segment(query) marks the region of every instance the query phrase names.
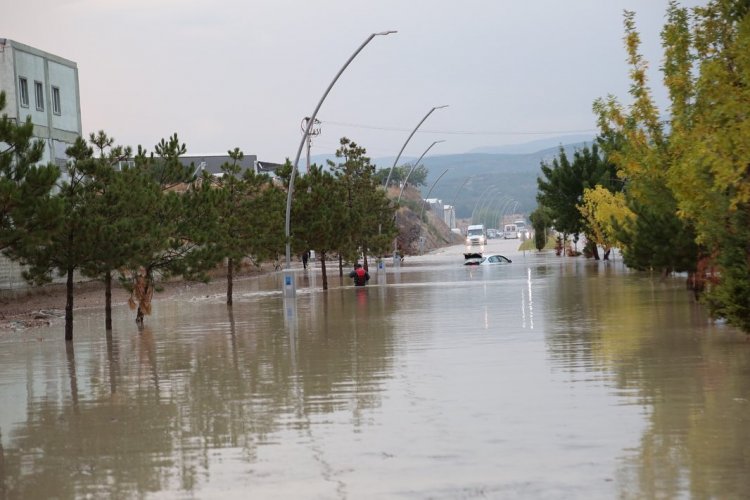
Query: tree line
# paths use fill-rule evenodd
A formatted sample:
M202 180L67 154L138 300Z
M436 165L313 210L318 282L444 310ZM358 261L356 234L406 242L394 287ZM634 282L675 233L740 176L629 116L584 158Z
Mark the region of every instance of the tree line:
M173 277L208 281L208 273L226 263L227 303L231 305L234 275L244 261L254 264L277 259L287 245L284 228L287 192L292 166L289 161L277 172L280 182L250 169L242 170L243 153L238 147L228 152L229 160L221 166L222 175L215 176L181 160L187 150L176 134L156 144L153 151L120 146L103 131L78 139L65 151L69 158L65 168L41 163L45 142L34 139L31 119L19 124L4 114L0 118L0 251L25 266L24 279L38 285L50 282L54 273L66 277L65 340L73 339L74 274L78 272L87 277L103 281L105 297L105 329L112 329L111 305L112 287L118 283L132 293L129 301L140 325L151 310L151 299L160 282ZM292 208L291 246L296 254L313 249L320 255L323 266L323 285L326 289L325 258L335 252L339 257L339 266L367 254L384 252L395 236L394 206L374 176L375 169L363 148L344 137L336 154L337 162L329 161L328 169L313 165L309 174L298 178ZM5 108L5 94L0 92L0 112Z
M585 234L591 254L598 258L597 247L621 249L624 261L632 269L657 271L665 275L675 272L687 272L689 284L712 314L750 334L750 3L746 0L710 0L705 6L689 9L670 1L661 35L664 56L660 72L669 95L668 118L664 118L654 100L646 75L647 63L639 52L640 40L633 11L624 13L625 43L631 78L630 105L622 105L615 96L597 99L593 106L601 133L594 144L576 152L571 161L562 150L556 159L541 165L542 174L538 179L538 206L531 218L538 233L551 226L568 235Z

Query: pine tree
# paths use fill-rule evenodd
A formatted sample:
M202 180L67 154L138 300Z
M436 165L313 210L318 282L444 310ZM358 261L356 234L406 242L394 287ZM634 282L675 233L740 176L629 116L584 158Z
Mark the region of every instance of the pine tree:
M284 244L284 218L285 194L273 184L267 175L259 175L250 169L242 173L240 163L245 155L238 148L228 152L231 160L222 165L223 176L216 182L218 223L216 235L212 239L218 256L227 259L227 305L233 304L233 286L234 272L238 269L245 258L250 258L256 265L283 252Z
M364 268L368 267L367 257L369 252L384 253L388 248L396 233L394 221L394 210L375 176L375 168L366 155L366 150L344 136L340 141L340 146L335 155L344 161L337 164L329 161L329 165L344 189L347 210L344 222L344 231L348 238L342 240L342 246L339 250L341 254L354 259L360 251L364 257Z
M345 242L349 237L345 223L349 210L346 201L346 188L338 179L321 167L313 165L305 176L298 178L299 183L295 189L296 195L292 204L293 238L292 246L296 249L314 249L321 263L323 283L323 289L328 289L328 281L326 267L326 258L332 252L345 246Z
M113 279L117 272L143 251L143 243L149 239L143 235L149 228L150 213L158 204L160 192L156 183L137 169L128 167L119 168L119 163L132 157L130 147L114 146L114 139L101 130L96 134L90 134L89 141L95 149L96 167L93 176L95 194L86 220L95 250L92 260L82 265L83 275L103 280L105 285L105 329L109 332L112 328L112 307L111 303Z
M198 179L194 165L183 165L180 158L187 150L184 143L180 143L175 133L168 141L162 140L155 147L155 153L148 154L140 145L135 158L135 168L155 182L160 192L158 200L148 214L143 214L148 222L143 234L140 253L128 262L128 270L121 278L123 285L131 291L130 306L137 310L136 322L141 325L145 315L150 314L152 296L158 281L173 276L181 276L187 279L207 280L206 271L216 265L216 255L210 243L217 219L215 206L216 202L208 174Z
M46 242L49 234L56 229L59 222L60 206L59 199L52 196L51 192L60 174L59 168L52 164L38 165L44 154L44 140L33 140L33 125L29 116L24 123L18 124L4 113L0 117L0 248L11 258L18 259L18 253L24 246L33 247ZM0 112L4 110L6 105L6 94L0 91Z
M65 341L73 341L74 272L92 259L95 251L93 234L89 230L88 219L95 194L95 176L96 162L93 156L93 151L80 136L66 152L71 159L68 165L67 174L61 178L56 197L61 206L60 223L58 229L50 233L46 242L33 246L25 245L19 253L20 261L30 267L23 274L28 281L39 284L51 281L51 274L54 270L66 278L65 335Z

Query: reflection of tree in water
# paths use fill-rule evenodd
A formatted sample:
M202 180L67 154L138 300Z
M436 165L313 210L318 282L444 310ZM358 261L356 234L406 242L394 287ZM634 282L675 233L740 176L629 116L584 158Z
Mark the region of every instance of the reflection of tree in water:
M114 400L90 401L78 394L80 387L76 380L76 370L81 370L80 363L76 368L73 353L68 351L67 358L72 393L66 398L47 398L30 402L25 425L14 428L11 437L13 445L5 453L4 463L7 498L71 498L89 495L96 497L130 497L159 489L168 482L173 473L171 459L165 452L173 448L175 405L169 401L159 402L135 390L125 404L116 404Z
M723 345L710 337L705 314L693 301L680 281L662 282L639 275L609 277L592 275L590 268L585 272L563 274L556 287L548 290L546 314L548 348L556 365L572 372L581 370L611 372L617 389L636 394L637 402L649 410L648 426L636 451L622 460L617 479L621 498L675 498L686 494L699 498L740 498L750 491L750 477L746 474L750 452L750 380L747 376L750 353L730 342Z
M355 424L359 424L362 410L379 406L380 399L378 394L385 374L390 371L393 352L392 330L379 314L378 299L366 296L374 290L354 290L353 298L348 288L341 297L331 294L325 295L322 313L306 325L308 334L299 336L300 370L303 375L303 387L306 398L306 412L325 413L351 409Z
M626 480L622 484L637 484L639 496L675 498L688 492L692 498L744 498L750 490L750 477L747 473L750 462L750 431L747 424L750 417L750 380L747 376L750 356L738 334L737 343L718 343L706 335L709 331L695 328L687 319L686 308L665 310L656 320L652 330L663 332L666 338L644 345L641 351L619 367L618 376L623 386L637 387L639 396L650 409L649 424L641 439L641 444L636 454L627 461L621 473Z
M12 430L11 443L3 454L4 498L83 497L133 497L164 489L193 491L210 472L210 449L231 447L242 450L246 460L255 461L259 444L268 441L274 433L290 428L311 432L310 414L325 412L351 412L354 425L361 425L363 410L379 406L378 390L393 358L389 329L373 318L379 313L370 296L370 303L357 303L354 296L328 294L314 309L300 314L295 349L291 347L282 309L265 304L241 307L205 320L207 331L195 334L192 341L150 325L137 332L113 334L87 351L67 353L68 395L35 399L29 402L25 424Z

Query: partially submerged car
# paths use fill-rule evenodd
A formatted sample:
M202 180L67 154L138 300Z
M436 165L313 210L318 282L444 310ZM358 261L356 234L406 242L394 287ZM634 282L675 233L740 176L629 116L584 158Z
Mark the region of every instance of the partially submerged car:
M508 264L512 262L511 259L499 254L492 254L484 257L481 253L472 252L470 253L464 253L464 259L465 257L464 265L489 265Z
M470 252L468 253L464 253L464 259L465 257L464 265L479 265L483 262L483 257L481 253L475 252Z
M481 260L480 265L491 265L508 264L512 262L511 259L499 254L493 254L485 257Z

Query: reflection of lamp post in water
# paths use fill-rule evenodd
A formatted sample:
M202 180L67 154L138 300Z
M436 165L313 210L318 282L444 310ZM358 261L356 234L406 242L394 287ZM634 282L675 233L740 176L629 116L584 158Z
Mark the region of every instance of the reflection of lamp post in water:
M306 158L306 173L309 173L310 165L310 154L312 137L315 136L320 135L321 131L320 127L314 127L322 123L316 118L313 123L313 127L308 127L308 122L310 119L310 117L304 117L301 123L301 129L304 135L305 130L309 130L307 135Z
M284 291L284 295L288 297L293 297L297 294L294 285L294 279L291 273L291 227L290 223L291 207L294 186L294 182L298 164L305 141L307 140L321 105L340 76L352 61L371 40L376 36L382 36L397 32L395 31L386 31L384 32L372 33L358 48L349 58L341 68L327 88L307 121L304 133L297 152L290 176L287 197L285 228L285 238L286 242L285 255Z
M420 236L419 240L420 250L420 256L423 252L424 238L421 234L421 226L425 205L425 200L428 199L433 189L439 180L446 174L449 169L445 169L438 177L434 182L427 194L424 200L422 200L422 207L419 220L420 226Z

